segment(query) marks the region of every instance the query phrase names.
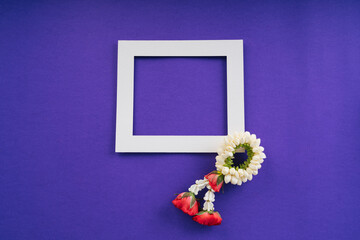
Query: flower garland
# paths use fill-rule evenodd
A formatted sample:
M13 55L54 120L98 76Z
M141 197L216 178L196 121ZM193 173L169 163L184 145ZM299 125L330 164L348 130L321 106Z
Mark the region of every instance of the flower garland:
M200 180L196 180L195 184L191 185L187 192L184 192L178 195L172 202L175 206L187 214L193 216L193 220L201 224L210 226L215 225L220 225L222 221L220 214L214 210L215 192L219 192L222 187L224 182L239 186L248 181L252 181L253 175L257 175L266 156L263 152L264 148L260 146L260 139L246 131L247 132L236 133L232 135L228 135L225 139L225 144L220 148L216 157L216 162L215 166L217 170L205 175L204 179ZM246 161L238 166L235 166L233 161L235 153L238 149L246 150L248 157ZM195 197L204 187L208 189L204 197L204 202L202 210L199 211L200 202Z

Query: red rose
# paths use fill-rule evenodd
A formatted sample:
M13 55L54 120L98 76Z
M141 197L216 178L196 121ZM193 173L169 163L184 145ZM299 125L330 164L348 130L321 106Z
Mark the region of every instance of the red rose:
M211 226L214 225L220 225L222 221L222 219L219 213L218 212L214 212L202 211L193 217L193 220L203 225Z
M224 175L217 171L214 171L210 173L206 175L205 174L205 178L209 181L209 184L211 187L215 192L219 192L223 184L224 180Z
M199 202L196 199L194 194L190 192L184 192L180 194L172 201L173 205L189 215L192 216L198 213L199 206Z

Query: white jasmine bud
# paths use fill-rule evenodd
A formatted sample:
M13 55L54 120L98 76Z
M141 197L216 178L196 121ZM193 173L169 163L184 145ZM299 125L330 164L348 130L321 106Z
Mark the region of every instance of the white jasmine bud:
M229 168L228 167L224 167L222 170L222 174L225 175L227 175L229 172Z
M226 184L230 182L231 180L231 175L229 174L225 176L224 180Z
M238 179L234 176L232 176L231 179L231 183L234 185L236 185L238 181Z

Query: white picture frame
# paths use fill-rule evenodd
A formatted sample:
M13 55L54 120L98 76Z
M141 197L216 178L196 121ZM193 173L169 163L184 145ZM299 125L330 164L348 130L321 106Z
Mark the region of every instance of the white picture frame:
M195 136L143 135L133 135L133 117L134 95L134 65L135 57L198 57L226 57L227 87L227 107L228 135L235 131L244 131L244 81L243 58L243 40L196 40L174 41L125 41L119 40L118 45L117 86L116 140L115 152L175 152L182 153L186 152L190 153L195 152L201 153L212 152L216 152L224 140L224 136Z

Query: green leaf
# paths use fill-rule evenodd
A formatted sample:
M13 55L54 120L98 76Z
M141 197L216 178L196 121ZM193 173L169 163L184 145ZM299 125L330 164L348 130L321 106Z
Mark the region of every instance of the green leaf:
M220 185L224 180L224 175L221 174L217 179L217 183L215 184Z
M190 209L193 207L196 201L195 197L193 198L191 198L190 207Z
M181 198L192 197L193 197L195 198L194 194L190 192L186 192L186 194L185 192Z
M202 211L196 214L197 215L201 215L205 213L207 213L207 211Z

